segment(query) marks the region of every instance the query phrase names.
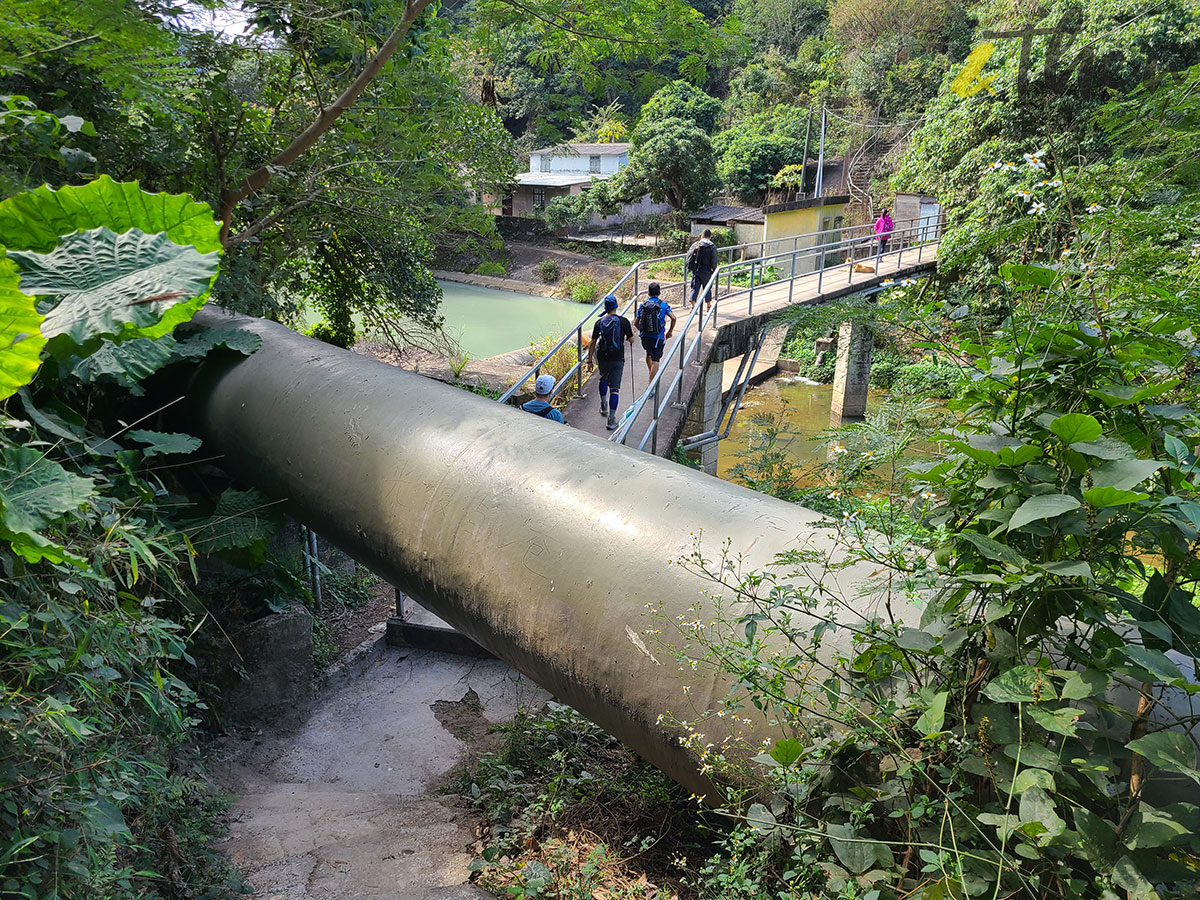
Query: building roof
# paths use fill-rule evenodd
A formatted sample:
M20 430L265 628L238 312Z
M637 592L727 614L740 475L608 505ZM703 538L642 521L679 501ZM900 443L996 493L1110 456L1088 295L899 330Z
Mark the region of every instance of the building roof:
M764 222L765 218L762 210L757 208L732 206L718 204L694 214L690 217L693 221L710 224L742 223L747 224L760 224Z
M602 176L576 173L553 173L523 172L516 175L517 185L541 187L567 187L590 184L594 178L598 179Z
M763 208L763 213L776 213L814 207L845 205L851 201L851 197L847 195L825 195L823 196L769 205Z
M628 143L569 143L571 142L531 151L536 154L595 156L607 156L622 155L628 153L632 145Z

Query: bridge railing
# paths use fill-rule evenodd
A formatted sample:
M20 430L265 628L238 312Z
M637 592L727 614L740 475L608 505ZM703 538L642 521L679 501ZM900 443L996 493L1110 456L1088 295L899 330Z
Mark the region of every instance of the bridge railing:
M733 269L758 262L758 275L765 271L761 263L782 257L812 256L831 266L843 263L834 248L857 242L865 248L875 242L872 224L817 231L717 248L719 269L727 272L727 292L733 289ZM603 313L603 300L600 300L544 354L498 400L507 404L538 376L557 354L567 348L574 349L575 361L557 379L552 400L573 382L576 395L582 394L584 352L584 336ZM685 261L689 254L682 253L639 261L609 290L609 294L618 295L622 288L629 287L630 298L619 311L622 316L635 311L650 281L658 281L664 292L681 286L686 292L689 281L684 265L680 281L667 281L651 276L644 270L677 260ZM941 226L936 216L896 221L893 233L918 233ZM750 265L751 293L756 269Z
M686 367L691 361L699 361L705 329L714 322L723 302L726 308L734 298L746 297L746 316L752 316L755 293L787 281L788 285L787 303L792 304L797 282L815 278L819 296L827 280L831 288L840 274L829 274L827 263L831 255L846 254L838 265L845 265L848 284L853 282L855 266L872 259L876 273L885 260L901 268L906 254L912 262L921 263L925 247L940 240L944 225L935 217L928 217L892 231L885 250L873 233L869 238L856 236L814 247L799 248L786 253L727 264L715 271L663 356L663 363L645 390L630 406L609 439L627 445L643 411L649 406L650 417L637 441L636 449L657 452L659 424L663 413L673 404L684 405L683 386ZM748 271L748 284L734 287L733 280ZM804 270L809 257L816 259L812 269ZM713 300L710 305L699 301L711 293ZM723 277L728 287L724 293L719 290Z

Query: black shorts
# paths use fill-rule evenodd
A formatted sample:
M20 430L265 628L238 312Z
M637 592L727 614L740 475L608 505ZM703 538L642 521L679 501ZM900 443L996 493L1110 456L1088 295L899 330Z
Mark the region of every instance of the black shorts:
M615 391L619 393L623 376L624 356L620 359L614 360L597 360L597 368L602 379L605 379L611 390Z
M643 347L652 361L657 361L661 360L664 350L665 339L643 335L641 341Z

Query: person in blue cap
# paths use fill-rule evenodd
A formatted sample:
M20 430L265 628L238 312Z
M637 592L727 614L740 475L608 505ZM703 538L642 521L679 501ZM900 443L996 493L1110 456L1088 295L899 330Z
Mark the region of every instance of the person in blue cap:
M648 297L638 310L636 319L642 345L646 352L646 362L648 369L648 379L652 380L659 367L663 354L666 341L672 336L676 323L676 317L668 305L661 297L661 288L657 282L651 282L647 288ZM670 330L667 330L666 323L670 319Z
M522 405L523 410L559 423L565 424L565 420L560 412L551 405L550 398L555 386L555 378L547 373L537 377L535 381L535 399L529 401Z
M618 299L610 294L604 298L605 314L595 322L588 352L587 364L589 373L598 363L600 375L600 415L608 415L607 430L612 431L617 427L617 411L625 358L625 343L633 344L633 331L631 323L626 317L617 315Z

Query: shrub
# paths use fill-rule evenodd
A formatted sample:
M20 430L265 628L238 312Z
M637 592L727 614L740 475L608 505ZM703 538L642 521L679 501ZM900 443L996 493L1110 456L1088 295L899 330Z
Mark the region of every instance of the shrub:
M568 342L544 362L540 370L541 374L548 374L553 376L557 382L565 375L578 360L577 348L573 342ZM543 359L560 339L560 335L550 335L530 344L530 350L535 362Z
M563 280L562 286L568 297L576 303L594 304L599 297L599 285L594 277L586 273L576 273Z
M476 267L474 274L493 276L504 276L506 273L506 268L502 263L495 261L484 261Z
M560 276L559 266L556 260L552 259L547 259L539 263L536 270L538 275L544 283L552 283L558 281Z
M906 365L899 373L891 388L895 393L915 396L949 398L956 396L962 379L962 372L955 365L930 359Z

